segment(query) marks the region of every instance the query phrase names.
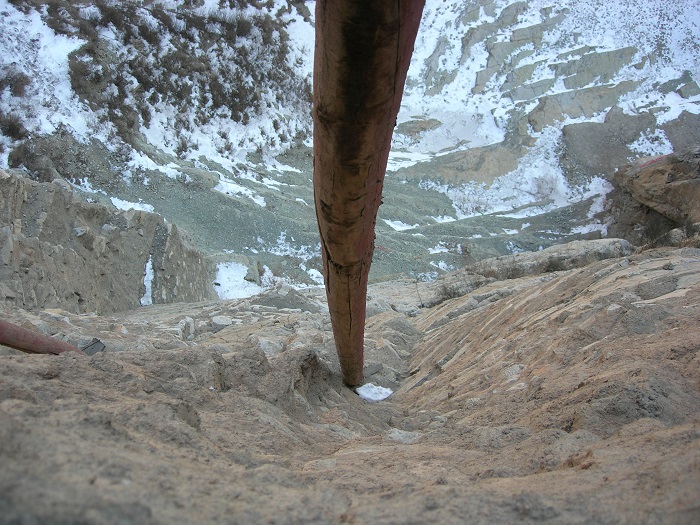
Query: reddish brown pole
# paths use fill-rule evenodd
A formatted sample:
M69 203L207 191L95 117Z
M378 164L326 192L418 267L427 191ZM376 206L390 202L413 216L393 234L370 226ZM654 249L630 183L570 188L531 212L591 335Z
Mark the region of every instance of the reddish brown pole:
M374 249L375 226L392 135L403 92L407 72L425 0L318 0L316 8L316 33L314 75L314 187L316 212L321 240L326 291L336 346L344 381L352 387L363 381L363 351L367 282Z
M54 354L58 354L69 351L77 352L84 355L84 352L77 347L63 341L36 333L5 321L0 320L0 344L14 348L29 353Z

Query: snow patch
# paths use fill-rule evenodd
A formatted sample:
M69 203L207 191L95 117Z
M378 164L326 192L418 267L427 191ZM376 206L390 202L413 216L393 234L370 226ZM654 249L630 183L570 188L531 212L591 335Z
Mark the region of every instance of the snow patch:
M431 254L444 253L448 253L449 251L448 249L443 242L440 242L439 244L434 247L429 249L429 253Z
M144 281L145 291L144 295L140 298L140 304L143 306L147 306L152 304L152 289L154 277L153 262L152 255L150 255L148 260L145 265L144 274Z
M382 219L386 224L396 231L403 231L413 229L419 227L419 224L415 224L411 225L398 221L390 220L386 219Z
M379 386L372 383L367 383L355 389L355 392L363 399L372 402L376 402L384 400L394 393L392 389Z
M324 279L323 274L319 271L315 269L311 268L313 269L307 269L305 270L311 279L313 281L319 285L323 285L324 283Z
M213 188L214 190L229 196L241 196L249 198L256 204L263 208L266 207L266 202L264 198L252 190L237 183L219 174L219 183Z
M127 211L133 209L139 211L144 211L154 213L154 207L151 205L140 201L138 202L132 202L120 199L116 197L110 197L111 203L117 208L121 210Z
M235 262L225 262L217 265L216 281L215 290L220 299L225 300L251 297L264 291L262 287L245 279L249 269L243 264Z
M662 129L657 129L652 134L651 130L641 133L640 137L635 142L630 145L630 149L643 156L650 156L665 155L673 153L673 147ZM630 161L635 159L629 158Z
M457 220L455 217L445 215L443 216L432 216L431 218L437 223L446 223L453 222Z
M472 181L460 184L443 184L428 180L421 181L418 186L422 189L436 191L445 195L451 200L458 219L493 213L508 217L525 218L545 213L599 194L602 190L603 179L594 176L587 184L579 186L570 186L559 164L559 143L561 139L561 129L555 126L550 126L543 129L535 145L519 160L518 167L511 172L495 179L491 186Z

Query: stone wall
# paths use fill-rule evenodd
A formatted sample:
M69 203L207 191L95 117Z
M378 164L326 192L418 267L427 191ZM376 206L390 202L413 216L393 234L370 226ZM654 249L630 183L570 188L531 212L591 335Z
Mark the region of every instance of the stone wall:
M191 302L216 298L212 285L214 269L201 253L191 247L184 233L158 215L141 211L111 211L103 205L85 202L74 194L69 184L59 178L49 183L41 183L0 170L0 301L27 309L44 308L59 308L73 312L96 312L102 314L134 308L140 305L143 297L145 303ZM145 282L147 263L152 265L152 278ZM150 284L150 297L146 296L146 284Z

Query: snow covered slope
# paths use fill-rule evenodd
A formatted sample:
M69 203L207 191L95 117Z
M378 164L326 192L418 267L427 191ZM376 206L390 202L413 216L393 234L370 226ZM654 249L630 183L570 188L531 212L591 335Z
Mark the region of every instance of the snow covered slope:
M433 187L451 196L457 217L519 207L549 196L555 206L605 188L595 177L604 173L589 172L577 180L573 173L565 173L561 164L562 130L568 125L583 122L602 122L614 107L631 116L643 113L654 115L648 126L636 131L636 139L628 144L629 157L669 153L674 148L662 126L684 113L700 114L700 93L697 82L700 71L700 45L694 35L700 34L700 10L696 1L567 0L560 2L541 0L526 2L479 0L475 2L428 2L409 77L395 142L394 167L398 168L448 155L461 159L459 152L491 145L508 145L506 153L494 155L506 161L501 169L487 168L470 177L443 171L442 177L452 184ZM517 160L508 154L527 145ZM572 182L585 185L584 191L573 192ZM696 124L694 140L700 142Z
M244 7L220 7L217 1L114 2L106 0L91 2L43 2L2 0L2 39L0 59L0 75L4 76L2 114L18 118L29 133L52 133L62 126L81 141L96 137L112 149L134 141L133 134L141 134L149 144L181 158L197 158L202 155L210 159L231 161L245 158L245 153L260 148L275 154L309 137L310 69L308 58L311 49L296 41L291 46L287 26L297 35L291 14L272 2L242 2ZM132 154L133 165L151 168L149 161ZM17 93L13 86L19 76L27 84ZM7 149L11 137L2 138ZM8 163L6 150L2 164Z
M0 167L24 168L35 179L66 178L89 198L124 207L150 209L188 230L214 260L240 278L242 272L259 287L280 277L299 283L318 284L320 264L311 185L311 86L314 2L234 0L74 1L0 0ZM575 238L605 234L604 197L614 168L637 156L658 154L700 142L700 49L694 36L700 33L698 0L578 0L517 2L510 0L428 0L398 121L378 226L374 278L403 275L424 280L482 257L535 249Z

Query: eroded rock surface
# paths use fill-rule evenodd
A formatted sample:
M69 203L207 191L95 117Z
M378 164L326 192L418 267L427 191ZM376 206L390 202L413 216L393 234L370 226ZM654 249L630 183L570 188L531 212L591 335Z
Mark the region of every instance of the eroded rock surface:
M250 300L157 305L111 316L80 315L56 310L30 312L4 305L2 318L71 340L98 336L107 348L94 356L31 356L4 349L0 369L0 514L9 523L26 521L166 523L183 522L260 523L492 523L496 522L551 523L696 523L700 517L696 494L700 483L700 359L700 250L665 248L499 281L474 274L471 290L458 290L432 307L408 309L409 283L382 283L370 289L366 338L369 364L385 366L368 379L387 386L393 376L396 393L381 403L366 403L343 385L333 355L330 323L321 290L297 291L282 287Z

